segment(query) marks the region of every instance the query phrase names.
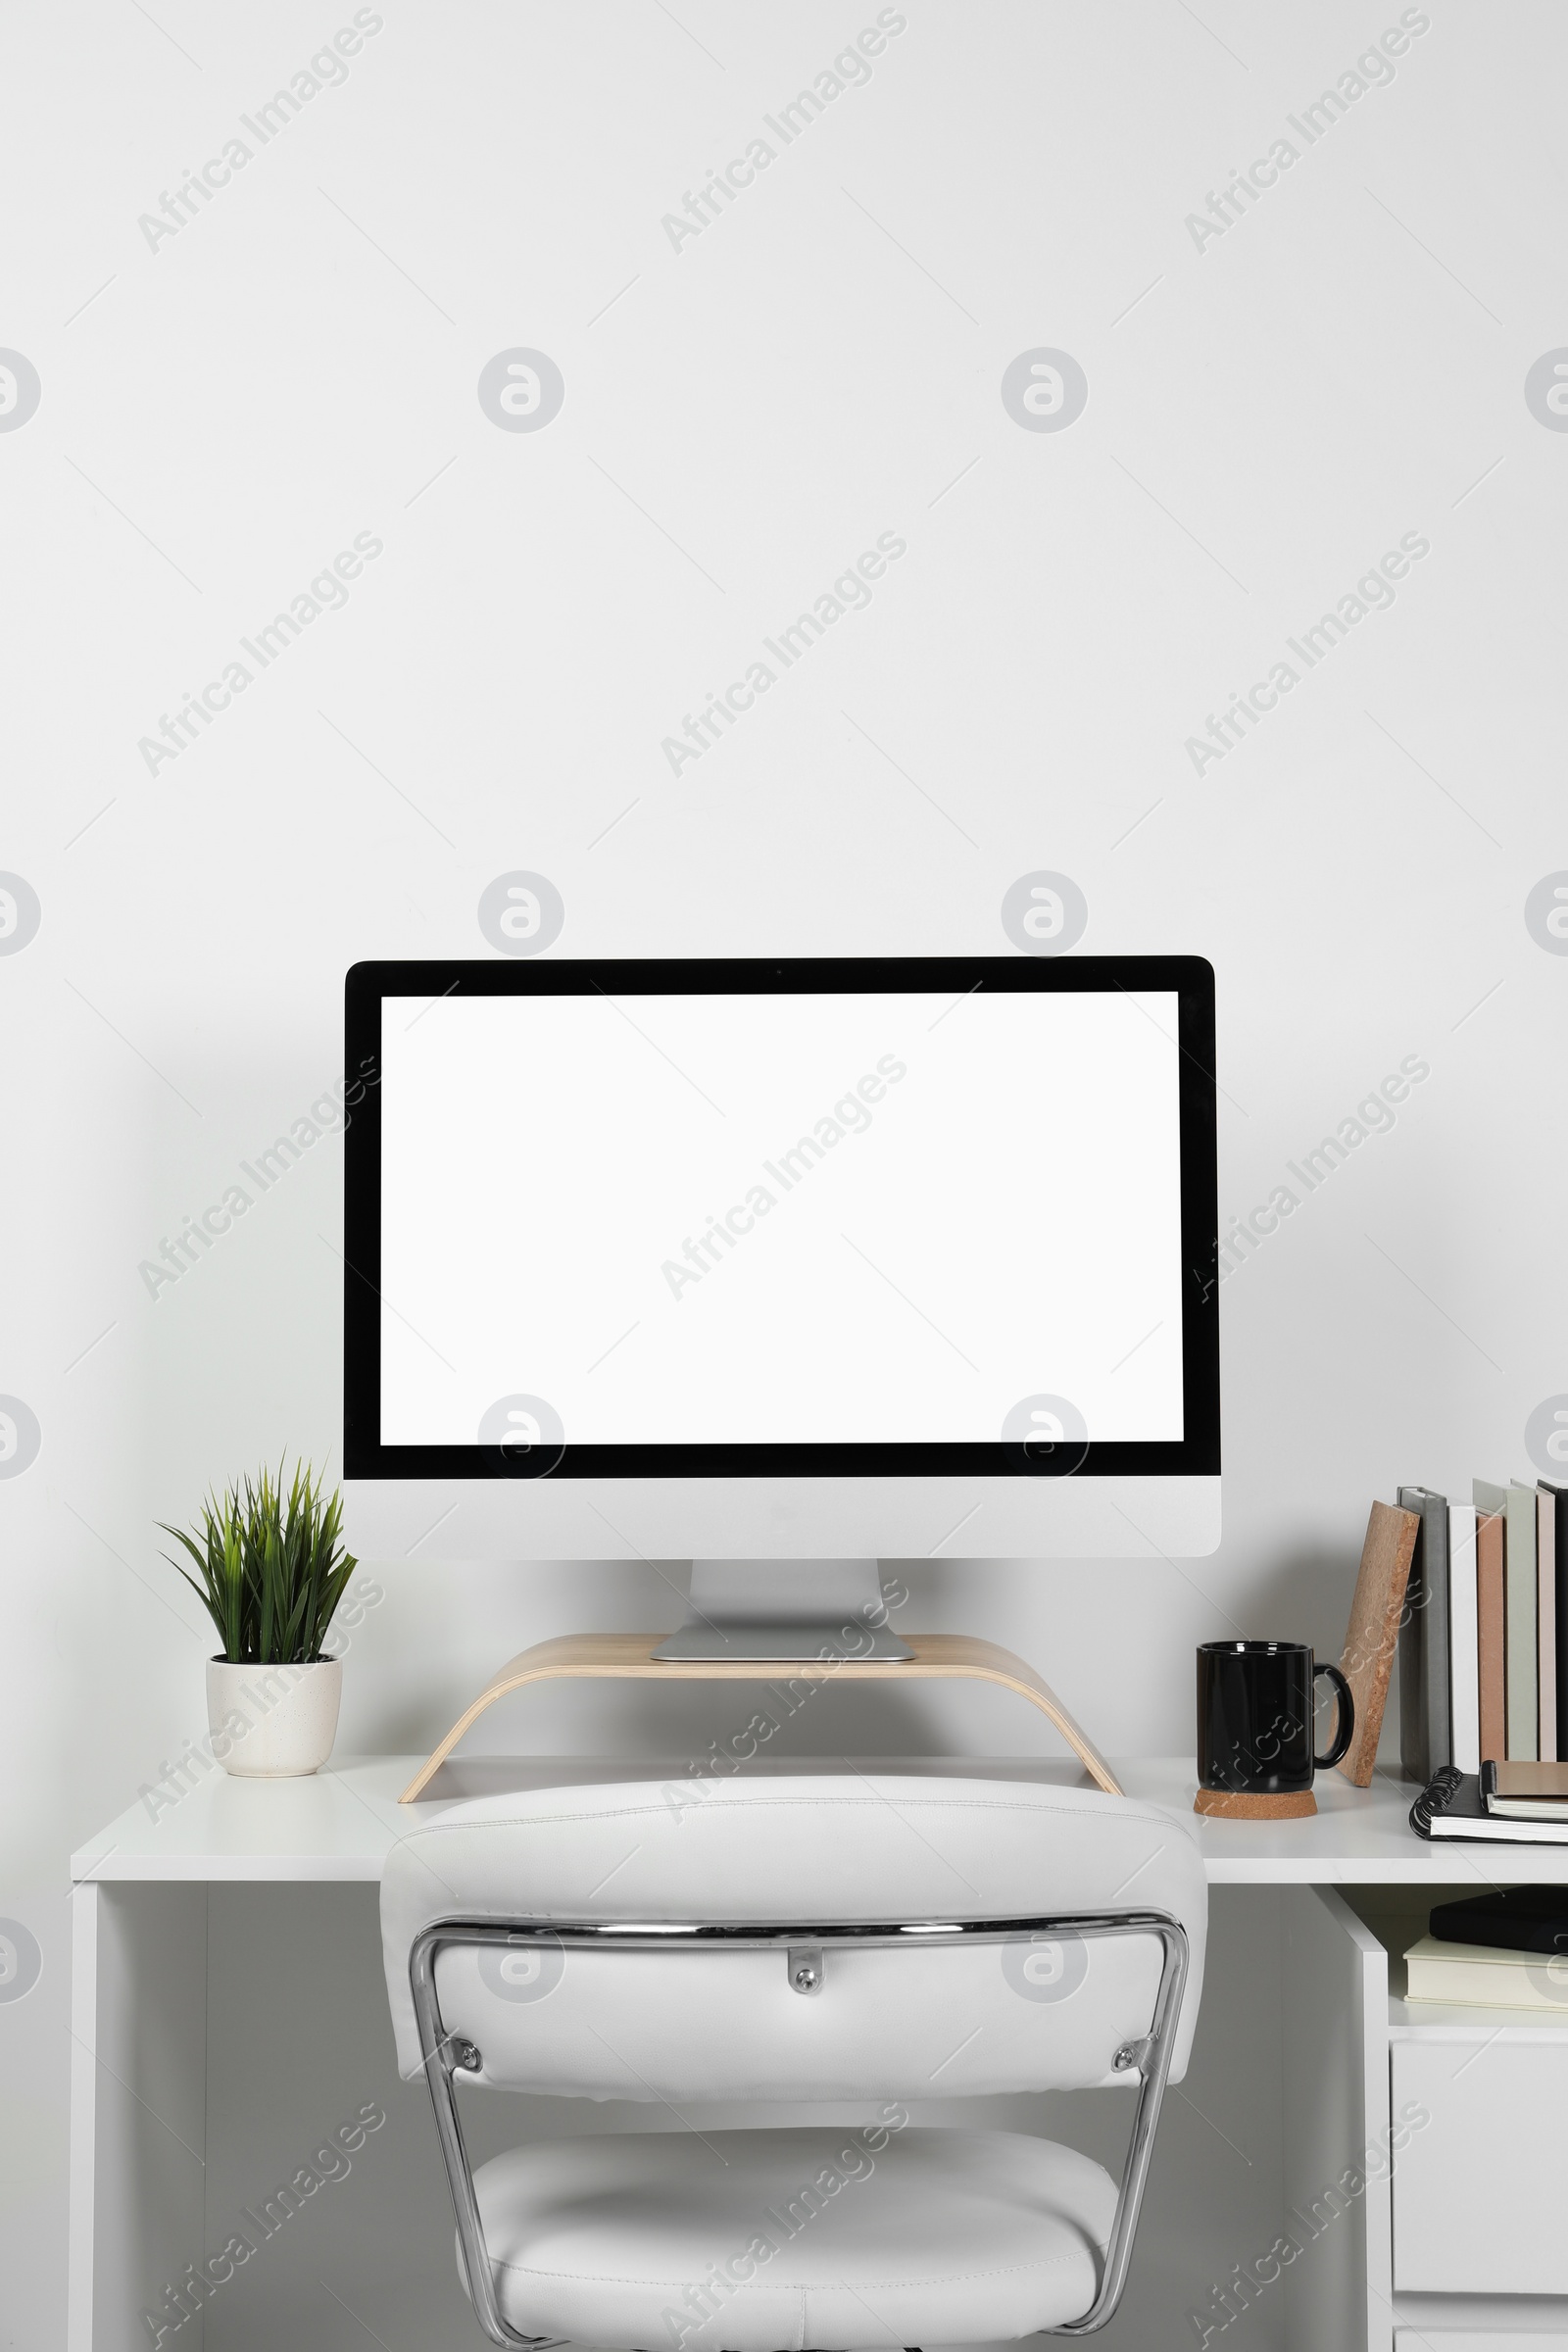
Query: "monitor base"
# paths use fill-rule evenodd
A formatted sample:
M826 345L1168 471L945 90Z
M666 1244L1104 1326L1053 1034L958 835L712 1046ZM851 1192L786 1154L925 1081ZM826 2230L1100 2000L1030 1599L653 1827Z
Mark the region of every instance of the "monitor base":
M891 1628L875 1560L693 1560L688 1620L652 1653L656 1660L697 1662L720 1660L781 1662L858 1658L908 1661L914 1652Z

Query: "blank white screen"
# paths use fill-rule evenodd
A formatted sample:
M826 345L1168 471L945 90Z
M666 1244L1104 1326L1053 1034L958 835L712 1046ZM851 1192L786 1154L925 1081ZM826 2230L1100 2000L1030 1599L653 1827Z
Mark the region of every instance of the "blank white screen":
M382 1057L382 1443L473 1445L486 1410L513 1394L544 1397L578 1445L995 1441L1018 1400L1043 1393L1072 1400L1094 1440L1179 1441L1183 1433L1177 999L1173 992L972 994L386 999Z

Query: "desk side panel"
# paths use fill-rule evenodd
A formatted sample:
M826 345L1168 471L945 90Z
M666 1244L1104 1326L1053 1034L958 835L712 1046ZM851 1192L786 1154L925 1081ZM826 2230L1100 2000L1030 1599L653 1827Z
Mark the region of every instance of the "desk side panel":
M186 2298L193 2315L174 2332L181 2309L165 2301L189 2265L199 2270L211 2249L205 2244L205 2180L207 1891L204 1886L102 1886L78 1888L76 1921L84 1939L74 1976L74 2119L70 2352L126 2352L152 2344L162 2324L182 2352L203 2352L200 2297Z
M1282 2235L1295 2250L1285 2272L1288 2352L1392 2352L1391 2209L1389 2183L1388 1969L1385 1949L1340 1896L1330 1890L1301 1887L1284 1891L1283 2013L1285 2037L1283 2117L1285 2203Z
M74 1886L72 1895L71 2094L67 2306L67 2352L93 2352L94 2238L96 2157L96 2075L99 1887L90 1883Z

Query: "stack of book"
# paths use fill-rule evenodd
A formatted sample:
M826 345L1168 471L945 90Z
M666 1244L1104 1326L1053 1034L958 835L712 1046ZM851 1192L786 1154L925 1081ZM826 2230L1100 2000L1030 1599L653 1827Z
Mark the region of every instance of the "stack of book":
M1568 2016L1568 1888L1526 1886L1433 1907L1429 1934L1406 1951L1407 2001L1518 2008Z
M1478 1775L1462 1773L1456 1766L1441 1766L1411 1809L1410 1822L1417 1835L1430 1838L1475 1838L1568 1845L1568 1764L1557 1762L1497 1762L1486 1758Z
M1421 1519L1399 1636L1401 1767L1406 1777L1427 1784L1447 1765L1466 1775L1478 1774L1483 1761L1546 1762L1568 1759L1568 1487L1515 1482L1506 1487L1476 1479L1470 1503L1453 1503L1423 1486L1398 1489L1397 1503Z

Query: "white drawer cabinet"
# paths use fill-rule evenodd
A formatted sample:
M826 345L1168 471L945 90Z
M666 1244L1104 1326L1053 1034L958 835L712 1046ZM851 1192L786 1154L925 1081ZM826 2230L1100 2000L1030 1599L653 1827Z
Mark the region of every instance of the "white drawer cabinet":
M1514 2011L1411 2007L1404 2002L1402 1955L1447 1888L1281 1888L1279 1966L1281 2160L1273 2242L1259 2236L1257 2258L1221 2271L1213 2300L1189 2314L1207 2352L1225 2352L1246 2325L1276 2352L1568 2352L1568 2028Z
M1360 2027L1368 2145L1381 2136L1391 2152L1390 2178L1357 2193L1333 2229L1350 2231L1364 2298L1353 2328L1288 2332L1288 2348L1341 2346L1363 2352L1568 2352L1568 2024L1530 2012L1405 2002L1402 1954L1426 1929L1433 1903L1472 1888L1409 1885L1304 1890L1296 1911L1299 1953L1285 2007L1310 2015L1313 1979L1322 1984L1319 2004L1338 2003L1343 2036ZM1285 2114L1288 2146L1312 2141L1314 2114L1327 2112L1311 2082L1330 2045L1320 2028ZM1319 2168L1348 2122L1343 2091L1328 2136L1316 2126Z

